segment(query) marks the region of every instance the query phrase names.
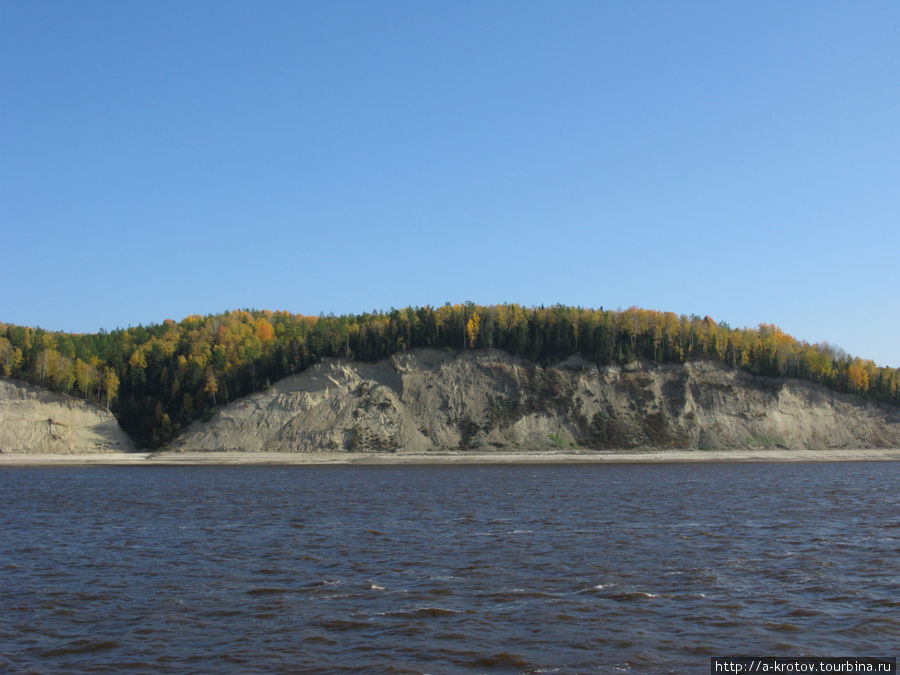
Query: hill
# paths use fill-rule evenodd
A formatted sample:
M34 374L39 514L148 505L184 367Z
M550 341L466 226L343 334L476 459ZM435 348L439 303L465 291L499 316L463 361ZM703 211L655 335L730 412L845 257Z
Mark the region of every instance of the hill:
M282 312L241 310L95 334L77 335L0 323L0 376L14 377L63 394L76 396L108 408L139 447L162 448L193 422L210 418L221 405L264 390L269 385L331 358L369 364L417 349L449 350L453 353L495 349L550 369L575 354L600 367L630 367L639 363L670 367L704 360L761 377L797 379L821 385L835 392L854 394L872 401L900 405L900 369L883 367L824 344L808 344L771 325L737 329L711 318L632 308L622 311L561 306L528 308L513 304L486 306L467 304L419 307L344 316L305 316Z

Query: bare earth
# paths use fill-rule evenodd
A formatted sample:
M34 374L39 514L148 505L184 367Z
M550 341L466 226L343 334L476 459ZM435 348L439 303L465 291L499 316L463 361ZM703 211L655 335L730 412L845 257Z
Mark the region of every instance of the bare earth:
M493 349L454 354L431 350L413 350L373 364L327 359L264 390L225 405L210 421L193 423L165 449L177 452L331 452L361 454L391 452L426 455L448 452L517 454L550 452L580 454L584 450L617 454L624 449L693 449L702 451L775 449L804 450L900 447L900 407L839 393L799 380L761 378L708 361L662 366L646 363L600 368L576 356L555 367L542 367Z
M413 350L373 364L327 359L264 390L225 405L207 422L196 421L158 452L138 452L107 409L7 378L0 378L0 465L169 464L458 464L899 460L900 456L900 407L835 392L805 381L756 377L712 362L699 362L661 366L645 363L601 368L575 356L556 366L545 368L494 350L449 353L433 350Z
M496 453L484 454L465 452L404 453L358 453L336 452L309 453L243 452L164 452L152 453L140 452L67 455L53 454L0 454L0 466L99 465L261 465L433 465L466 464L541 464L664 463L731 462L900 461L900 448L894 449L836 449L814 450L801 449L717 450L670 450L566 453L547 452L531 453Z

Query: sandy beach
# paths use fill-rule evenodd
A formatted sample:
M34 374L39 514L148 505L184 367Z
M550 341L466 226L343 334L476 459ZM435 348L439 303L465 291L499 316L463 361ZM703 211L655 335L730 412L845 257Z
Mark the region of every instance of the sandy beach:
M531 464L664 463L735 462L900 461L900 449L890 449L849 449L793 450L779 449L702 451L698 450L664 450L564 453L549 452L535 453L503 453L483 454L464 452L405 453L294 453L188 452L184 453L150 452L75 454L0 454L0 466L107 465L301 465L426 465L459 464Z

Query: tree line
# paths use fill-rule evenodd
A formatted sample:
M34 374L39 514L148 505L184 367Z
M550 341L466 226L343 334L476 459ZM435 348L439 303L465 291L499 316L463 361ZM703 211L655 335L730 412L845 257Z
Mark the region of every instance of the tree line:
M427 347L454 350L494 348L546 365L556 363L576 353L600 365L625 364L641 359L659 363L678 363L693 359L712 359L759 375L802 378L834 389L895 403L900 402L900 370L855 357L826 344L810 344L793 338L774 325L735 329L708 318L633 308L622 311L563 306L527 307L512 305L447 304L436 308L428 306L341 316L306 316L283 312L240 310L100 333L72 334L0 323L0 373L92 401L109 408L140 447L155 448L163 445L193 420L211 417L218 405L261 389L278 379L300 372L326 356L374 362L406 349Z

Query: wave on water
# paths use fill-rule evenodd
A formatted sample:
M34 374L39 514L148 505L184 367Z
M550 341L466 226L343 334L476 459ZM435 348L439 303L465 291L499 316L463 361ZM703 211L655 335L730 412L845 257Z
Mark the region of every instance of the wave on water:
M79 638L70 641L58 646L46 650L41 653L42 657L49 658L73 655L85 655L112 649L119 647L120 643L114 640L96 640L88 638Z
M883 498L897 489L900 464L884 463L785 465L622 465L518 467L211 467L81 467L0 471L0 507L4 515L4 535L0 539L0 668L14 672L292 672L318 668L326 672L489 672L682 673L709 669L709 655L735 653L879 653L900 631L896 500ZM829 495L849 484L866 486L838 504Z

